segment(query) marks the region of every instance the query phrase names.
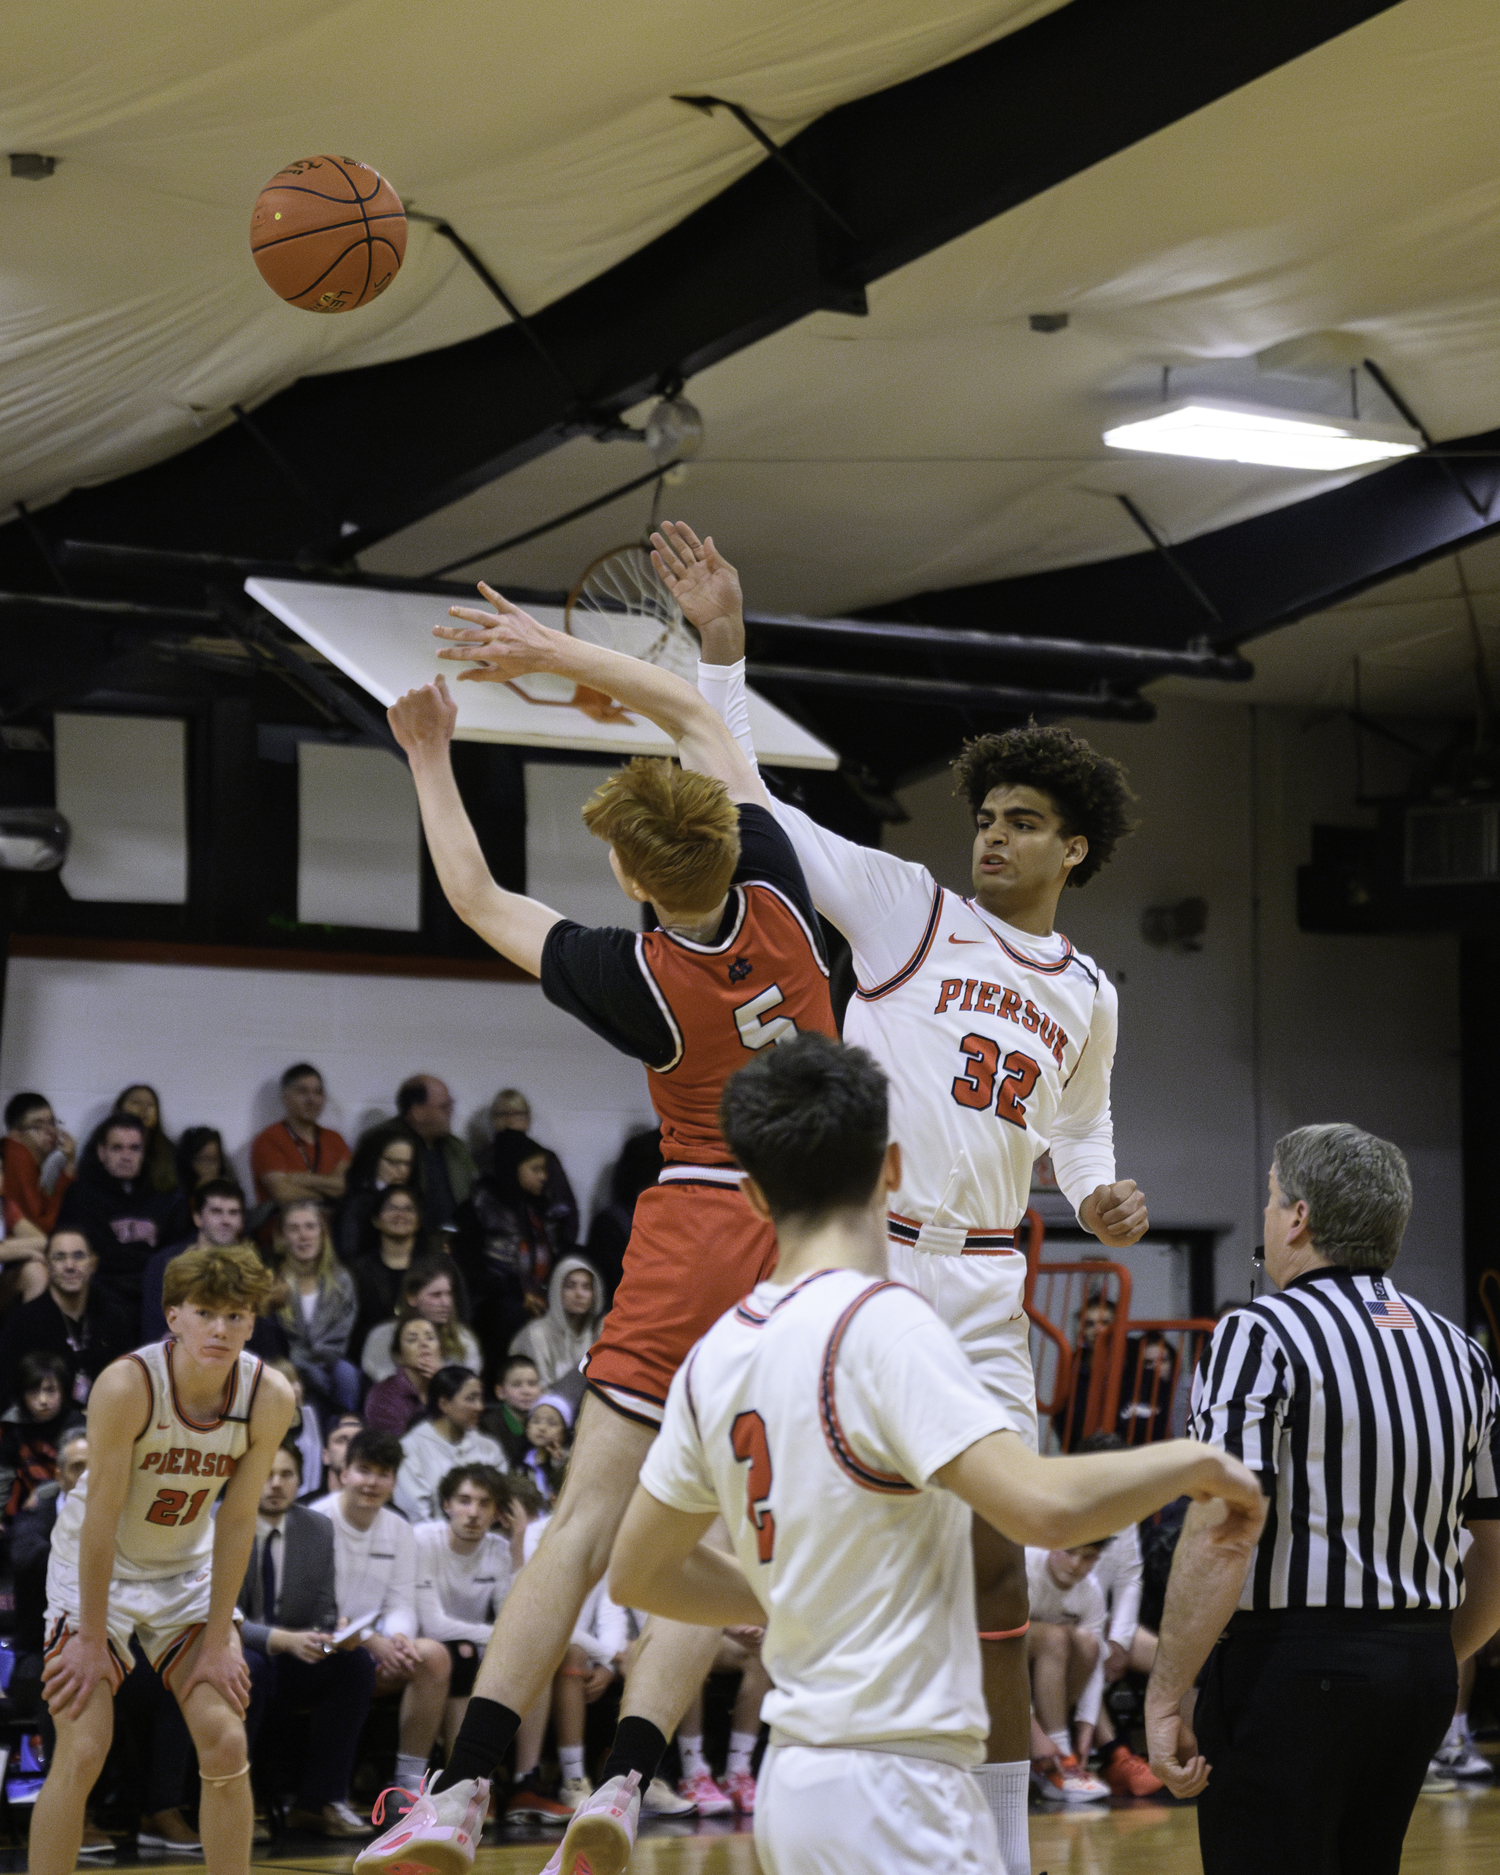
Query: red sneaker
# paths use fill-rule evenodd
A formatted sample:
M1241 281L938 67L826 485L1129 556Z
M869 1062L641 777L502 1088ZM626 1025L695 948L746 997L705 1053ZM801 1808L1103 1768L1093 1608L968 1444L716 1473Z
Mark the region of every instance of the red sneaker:
M755 1808L756 1780L749 1771L738 1771L726 1775L723 1781L723 1787L731 1798L738 1813L744 1816L753 1816Z
M1128 1748L1124 1746L1112 1753L1104 1771L1105 1778L1113 1794L1119 1797L1143 1798L1155 1795L1164 1788L1163 1782L1154 1775L1147 1762Z

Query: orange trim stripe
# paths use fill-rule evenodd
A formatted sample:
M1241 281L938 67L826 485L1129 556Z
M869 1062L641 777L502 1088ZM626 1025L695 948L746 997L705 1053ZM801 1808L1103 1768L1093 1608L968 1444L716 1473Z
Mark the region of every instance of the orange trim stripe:
M826 1344L819 1381L819 1415L825 1440L836 1464L862 1488L885 1495L917 1495L919 1489L899 1474L880 1472L859 1459L842 1428L838 1417L834 1395L834 1378L838 1349L851 1320L865 1302L885 1290L906 1287L893 1281L882 1281L872 1285L855 1298L841 1314Z
M173 1341L166 1344L166 1364L173 1410L183 1424L194 1431L211 1432L220 1429L225 1423L234 1400L240 1377L240 1366L238 1356L227 1382L218 1417L210 1422L199 1422L191 1418L182 1407L177 1393L173 1357Z
M908 962L894 975L885 982L868 990L856 986L855 994L859 999L867 1001L877 1000L901 985L920 967L933 943L940 919L943 894L943 887L935 886L933 903L922 939Z

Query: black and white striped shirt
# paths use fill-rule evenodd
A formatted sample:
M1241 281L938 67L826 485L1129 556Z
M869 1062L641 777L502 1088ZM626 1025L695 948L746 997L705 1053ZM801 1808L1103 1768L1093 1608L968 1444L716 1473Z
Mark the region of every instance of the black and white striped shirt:
M1282 1292L1235 1311L1221 1321L1194 1374L1192 1436L1224 1447L1259 1475L1270 1500L1268 1519L1240 1606L1260 1610L1318 1607L1374 1610L1453 1609L1461 1598L1458 1525L1482 1518L1500 1518L1500 1392L1485 1352L1459 1329L1375 1275L1325 1267L1299 1276Z

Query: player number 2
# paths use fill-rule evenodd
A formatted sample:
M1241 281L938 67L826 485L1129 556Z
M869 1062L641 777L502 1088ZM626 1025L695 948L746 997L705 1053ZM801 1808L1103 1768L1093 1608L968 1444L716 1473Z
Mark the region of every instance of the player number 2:
M163 1487L147 1511L145 1520L153 1524L174 1527L183 1527L194 1522L209 1492L203 1489L193 1493L190 1501L187 1492Z
M963 1038L960 1046L967 1065L953 1082L952 1097L962 1106L980 1111L987 1110L993 1100L998 1118L1024 1129L1028 1120L1022 1104L1032 1092L1040 1073L1039 1063L1017 1050L1004 1057L1005 1077L995 1089L1000 1065L999 1046L992 1038L972 1033Z
M752 1410L738 1414L731 1427L731 1445L736 1458L749 1464L746 1489L748 1515L757 1532L757 1550L759 1562L767 1564L773 1560L775 1540L775 1519L768 1502L772 1485L772 1467L765 1424L760 1414Z
M797 1032L795 1023L789 1016L779 1016L769 1021L763 1020L769 1012L784 1002L785 998L778 985L773 984L733 1010L735 1019L743 1046L754 1051L791 1039Z

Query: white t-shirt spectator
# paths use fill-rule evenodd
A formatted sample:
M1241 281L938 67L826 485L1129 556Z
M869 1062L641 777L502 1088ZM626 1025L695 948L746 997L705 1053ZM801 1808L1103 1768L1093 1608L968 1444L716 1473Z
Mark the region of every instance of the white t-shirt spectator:
M421 1636L444 1641L467 1641L482 1647L488 1640L494 1619L514 1577L509 1543L493 1530L485 1535L473 1552L464 1555L452 1549L449 1523L442 1518L419 1524L412 1533L416 1556L416 1603Z
M328 1517L334 1526L336 1600L341 1626L375 1617L379 1633L415 1638L418 1632L416 1601L416 1553L411 1527L389 1507L380 1509L368 1530L359 1530L343 1515L340 1493L315 1502L310 1508Z
M1027 1547L1026 1556L1031 1621L1079 1627L1103 1639L1105 1630L1106 1612L1103 1594L1092 1573L1066 1590L1056 1582L1047 1565L1049 1550Z

